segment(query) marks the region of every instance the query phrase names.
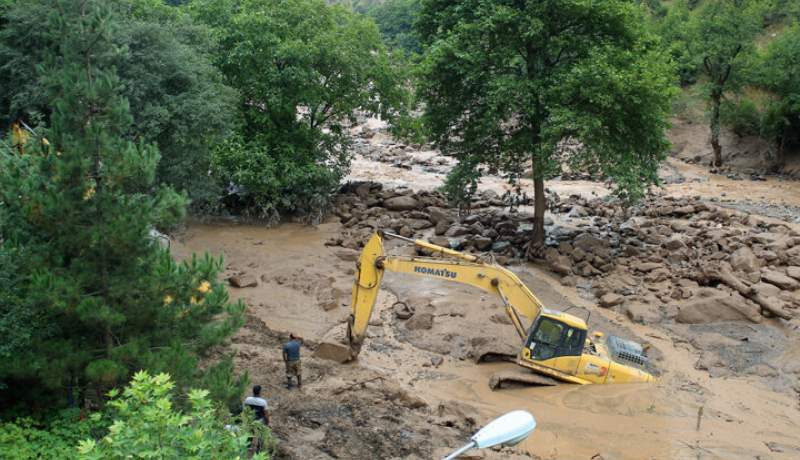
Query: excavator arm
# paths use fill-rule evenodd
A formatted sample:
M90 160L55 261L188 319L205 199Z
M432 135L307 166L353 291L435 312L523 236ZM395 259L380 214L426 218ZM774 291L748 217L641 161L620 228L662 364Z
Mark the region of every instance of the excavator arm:
M376 232L364 247L357 264L357 269L352 295L352 314L349 321L347 334L352 359L358 355L370 320L385 271L403 273L432 278L469 285L498 296L504 304L507 313L521 338L526 338L526 329L523 325L520 315L532 322L537 318L544 308L542 303L521 281L514 273L496 264L484 262L476 256L465 254L420 240L414 240L386 233ZM443 257L442 258L386 255L383 246L383 236L401 239Z

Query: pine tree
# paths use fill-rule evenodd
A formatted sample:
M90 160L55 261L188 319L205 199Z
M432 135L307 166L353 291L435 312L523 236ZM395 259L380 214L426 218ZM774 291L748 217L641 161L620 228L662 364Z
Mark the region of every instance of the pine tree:
M0 379L10 386L6 397L18 396L26 391L70 387L79 389L83 398L103 395L108 388L124 383L133 371L144 368L156 372L170 372L182 386L197 377L198 353L228 337L241 323L244 306L229 303L226 291L214 280L223 263L207 256L179 265L150 236L151 229L174 226L183 217L186 200L171 189L153 186L159 154L155 146L135 143L125 137L132 120L127 102L121 95L120 81L111 62L125 50L112 45L117 21L103 0L59 0L46 20L46 28L61 36L58 52L49 57L40 72L49 97L53 101L51 126L29 144L24 155L7 148L0 155L0 232L3 254L13 254L18 268L15 297L38 322L34 332L26 336L27 346L15 348L0 370ZM22 310L18 305L2 305L1 316Z

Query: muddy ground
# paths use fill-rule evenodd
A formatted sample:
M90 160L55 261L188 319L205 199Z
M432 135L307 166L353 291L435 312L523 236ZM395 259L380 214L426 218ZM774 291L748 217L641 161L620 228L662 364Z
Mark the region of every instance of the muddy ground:
M248 304L248 322L226 349L235 352L237 368L265 387L273 412L273 427L278 442L277 458L306 459L351 458L439 458L462 443L479 426L510 409L529 409L540 424L533 436L515 448L479 453L477 458L606 459L800 459L800 338L793 257L783 256L800 242L795 223L800 202L800 184L779 177L740 177L708 173L705 167L671 157L661 174L666 183L641 209L619 211L611 204L598 204L609 192L603 184L589 180L555 180L547 185L560 204L551 205L549 229L574 229L561 241L552 241L549 257L537 264L524 262L524 248L514 235L525 230L526 204L511 216L493 201L508 189L500 178L486 177L480 187L487 193L468 221L448 210L439 217L434 191L451 161L428 149L400 146L373 120L353 130L361 148L349 179L379 183L349 191L341 209L321 225L283 224L273 228L227 223L192 223L172 246L178 257L205 251L225 256L227 273L257 285L230 291ZM516 369L511 363L474 364L473 355L486 346L518 347L518 339L495 298L469 288L406 275L387 274L359 361L343 365L311 356L318 343L341 335L350 309L350 292L358 243L372 230L364 222L390 226L414 236L455 245L461 250L491 255L517 273L546 305L560 310L575 306L591 313L590 326L646 343L661 377L656 385L520 387L491 391L487 383L494 372ZM304 390L285 390L280 345L290 331L305 337ZM619 235L620 243L607 248L589 244L576 256L576 248L593 235ZM702 278L718 276L720 268L744 284L744 296L726 284ZM416 308L413 319L399 320L392 307L400 299ZM780 319L759 307L762 293L790 319ZM642 229L619 228L633 217L642 219ZM393 253L408 253L409 249L392 242L387 249ZM406 200L408 195L418 202L414 207L402 209ZM674 215L686 206L693 207L691 215ZM741 247L747 257L730 258ZM658 233L676 221L668 236ZM685 251L686 261L668 254ZM720 207L734 214L720 217ZM683 155L693 147L681 144Z

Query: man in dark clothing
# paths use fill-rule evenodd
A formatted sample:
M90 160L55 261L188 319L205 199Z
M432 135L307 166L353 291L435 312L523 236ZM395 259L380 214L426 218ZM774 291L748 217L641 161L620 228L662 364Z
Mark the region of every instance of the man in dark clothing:
M253 411L255 420L260 422L268 426L269 424L268 404L266 400L260 396L261 390L261 385L255 385L252 390L253 394L252 396L246 398L243 404L244 408L249 408ZM263 439L259 435L251 439L251 453L257 453L261 451L263 447Z
M289 336L289 340L283 347L283 359L286 365L287 389L292 388L292 376L296 377L298 388L302 388L300 353L300 348L302 343L302 339L291 334Z

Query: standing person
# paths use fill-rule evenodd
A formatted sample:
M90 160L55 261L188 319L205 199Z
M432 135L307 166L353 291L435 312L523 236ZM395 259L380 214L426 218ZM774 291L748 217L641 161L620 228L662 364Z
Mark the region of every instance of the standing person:
M244 408L249 408L253 411L255 420L262 423L267 427L269 424L268 403L265 399L261 397L261 391L262 387L259 385L255 385L252 390L253 395L246 398L243 404ZM252 453L257 453L261 451L263 447L263 438L259 435L252 437L251 444L251 449Z
M302 344L302 339L290 333L288 342L283 347L283 359L286 365L287 389L291 389L292 385L292 378L294 375L297 379L298 389L302 388L301 366L300 357L300 348Z

